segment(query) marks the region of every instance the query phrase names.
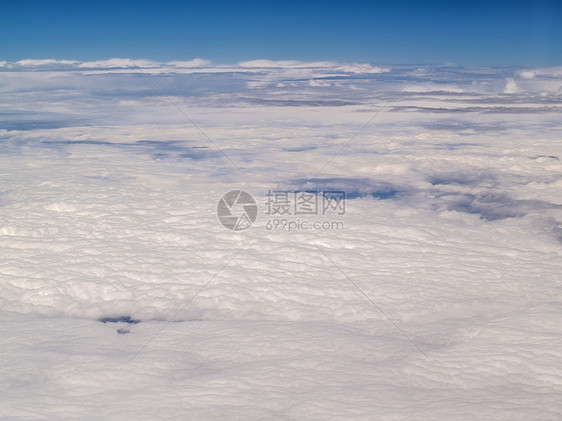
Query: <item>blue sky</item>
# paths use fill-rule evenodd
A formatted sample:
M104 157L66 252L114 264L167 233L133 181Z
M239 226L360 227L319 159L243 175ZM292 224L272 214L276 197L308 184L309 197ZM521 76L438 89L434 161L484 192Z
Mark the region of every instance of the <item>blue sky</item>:
M376 63L453 63L463 65L537 66L562 64L562 1L502 1L476 2L457 1L329 2L311 1L301 4L289 1L281 2L156 2L39 2L22 0L3 3L0 18L0 60L13 61L26 58L47 58L89 60L117 57L144 58L164 61L190 59L196 57L227 63L260 58L275 59L358 61Z

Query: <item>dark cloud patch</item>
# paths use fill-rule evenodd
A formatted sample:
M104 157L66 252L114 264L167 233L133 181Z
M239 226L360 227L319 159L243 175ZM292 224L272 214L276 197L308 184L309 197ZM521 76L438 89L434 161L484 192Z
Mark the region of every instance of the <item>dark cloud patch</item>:
M305 106L318 107L337 107L351 105L357 105L358 102L337 100L307 100L285 99L267 99L255 98L239 97L236 102L243 103L252 105L265 106L288 107L301 107Z
M104 317L97 320L105 324L106 323L119 323L136 324L140 323L140 320L134 319L129 316L121 316L117 317Z
M443 121L423 123L421 125L424 129L429 130L453 132L459 132L467 130L471 130L479 133L498 132L506 130L508 128L503 124L497 123L489 124L458 120L459 121Z
M0 129L11 131L28 131L44 129L57 129L61 128L83 126L88 125L88 123L84 121L72 120L23 120L1 121L0 119Z
M479 214L482 219L491 221L524 216L531 212L549 209L558 209L562 207L551 202L536 200L519 200L502 191L501 181L498 176L490 172L448 172L431 175L427 179L434 187L426 197L432 197L430 207L434 209L445 209L474 214ZM462 187L463 191L455 191L458 185L458 190ZM465 192L469 187L472 192Z
M302 147L286 148L282 149L286 152L301 152L305 151L314 150L318 148L315 146L305 146L307 147Z
M445 193L437 193L435 196L435 203L438 209L444 209L467 213L480 215L480 218L490 221L500 220L510 218L522 217L532 212L550 209L562 209L561 205L554 204L550 202L537 200L521 200L515 199L507 194L501 193L486 193L486 192L475 194L447 192Z
M491 195L453 194L448 193L438 196L438 199L447 203L446 209L473 214L479 214L481 218L491 221L525 216L527 212L519 205L518 201L512 199L506 195Z
M441 185L454 185L477 186L493 187L498 185L497 176L490 173L477 173L455 172L446 172L430 176L426 179L434 186Z
M396 112L405 112L436 113L440 114L461 113L471 113L494 114L530 114L553 113L562 113L562 107L549 106L545 107L507 107L503 106L489 107L480 107L476 106L472 107L445 108L441 107L429 107L407 106L396 106L391 108L391 111Z
M345 191L348 200L366 197L370 197L380 200L391 200L399 204L416 208L436 211L447 210L479 215L482 220L495 221L511 218L523 217L529 213L551 209L562 209L561 205L539 200L518 200L500 190L499 180L495 175L487 173L474 174L466 173L444 173L431 176L427 179L435 188L421 189L405 185L398 185L374 180L367 178L348 178L342 177L298 179L292 180L289 184L289 190L303 190L324 192L337 191ZM474 189L481 191L470 193L463 191L456 191L455 186Z
M441 143L434 145L434 149L439 150L456 150L469 147L480 147L484 146L484 145L480 143L470 142L457 142L453 143Z
M214 150L210 150L205 147L194 147L186 145L185 142L179 141L160 141L145 140L136 142L133 146L135 148L139 151L150 154L155 159L184 159L199 160L209 158L217 157L221 155L220 153Z
M468 103L487 104L507 104L511 105L516 104L532 104L555 105L559 106L562 101L562 97L557 94L549 94L544 96L533 93L526 93L524 94L512 94L492 96L483 97L476 99L468 99L464 101Z
M457 92L445 90L432 90L434 91L416 92L403 92L399 95L403 97L408 97L411 99L426 99L427 96L436 97L442 96L447 98L444 99L448 99L452 97L456 97L454 101L458 101L461 98L479 98L483 95L473 92Z
M558 156L552 155L538 155L530 158L534 160L537 159L544 158L558 161L560 160Z
M555 221L555 223L553 227L552 228L552 232L558 242L562 244L562 223L558 222L560 221Z
M562 244L562 222L557 219L553 217L546 217L535 221L535 227L543 233L554 238L558 243Z
M327 192L328 191L345 191L347 199L354 199L362 197L371 197L382 200L396 199L402 194L410 190L408 187L395 185L390 183L374 181L367 178L351 178L336 177L332 178L322 178L296 179L291 182L291 188L295 190L315 190Z
M63 145L63 146L70 145L107 145L111 146L114 145L123 145L119 143L114 143L106 141L88 140L50 140L48 141L41 141L40 144L48 146Z
M67 147L75 145L84 145L101 146L124 149L140 154L148 154L154 159L184 159L199 160L209 158L215 158L221 156L220 152L212 150L205 146L190 146L187 141L175 140L153 141L155 140L142 140L134 143L112 142L92 140L81 140L79 141L44 141L39 144L53 147L53 146L64 150Z
M482 218L492 220L523 216L530 212L546 209L560 208L560 206L545 201L533 200L514 200L507 197L484 196L475 199L471 208L480 213Z
M382 200L393 199L400 193L400 190L387 189L383 189L381 190L377 190L370 193L370 194L373 198Z

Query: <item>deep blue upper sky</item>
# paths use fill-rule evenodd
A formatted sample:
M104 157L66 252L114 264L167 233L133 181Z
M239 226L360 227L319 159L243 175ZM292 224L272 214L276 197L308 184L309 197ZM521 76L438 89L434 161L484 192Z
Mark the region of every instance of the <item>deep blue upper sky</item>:
M205 58L222 64L261 58L276 59L356 61L387 64L398 63L454 63L462 65L562 65L562 1L550 0L520 1L390 1L386 2L328 1L308 1L301 4L291 1L190 1L113 2L99 1L79 2L11 0L0 5L0 60L13 61L26 58L47 58L89 60L117 57L144 58L164 61Z

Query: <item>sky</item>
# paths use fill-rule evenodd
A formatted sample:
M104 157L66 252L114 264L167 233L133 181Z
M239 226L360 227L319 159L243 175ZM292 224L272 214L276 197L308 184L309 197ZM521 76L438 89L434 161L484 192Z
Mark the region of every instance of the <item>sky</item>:
M296 3L112 3L6 1L0 7L0 394L0 419L155 420L449 420L562 420L562 127L562 82L560 6L545 2L466 2ZM256 199L257 219L243 231L224 225L225 204L242 190ZM328 199L345 192L341 208L326 207Z
M60 1L44 2L30 1L4 2L0 19L0 60L15 61L28 58L43 58L93 60L121 57L167 61L200 57L218 63L230 63L252 59L295 60L327 60L398 64L448 63L469 66L549 66L562 64L562 6L560 2L545 0L541 1L506 1L472 2L420 1L366 2L349 1L267 2L248 1L176 2L68 2Z

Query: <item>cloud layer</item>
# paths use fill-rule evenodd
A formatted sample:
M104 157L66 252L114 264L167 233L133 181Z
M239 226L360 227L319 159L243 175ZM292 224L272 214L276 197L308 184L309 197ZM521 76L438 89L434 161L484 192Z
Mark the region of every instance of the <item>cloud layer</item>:
M25 60L0 64L0 171L0 301L3 339L2 413L14 417L51 417L70 412L84 418L133 416L136 420L160 417L303 419L441 418L556 419L562 411L559 397L562 387L559 299L562 233L562 150L560 126L561 69L511 69L401 66L381 67L368 64L258 60L231 65L216 65L203 60L162 63L144 60L114 59L89 63L69 60ZM266 193L272 190L347 191L346 214L325 219L344 223L344 230L267 230ZM245 189L257 198L260 214L254 226L244 232L229 232L217 221L216 208L221 195L233 189ZM132 317L138 324L98 322L107 318Z

